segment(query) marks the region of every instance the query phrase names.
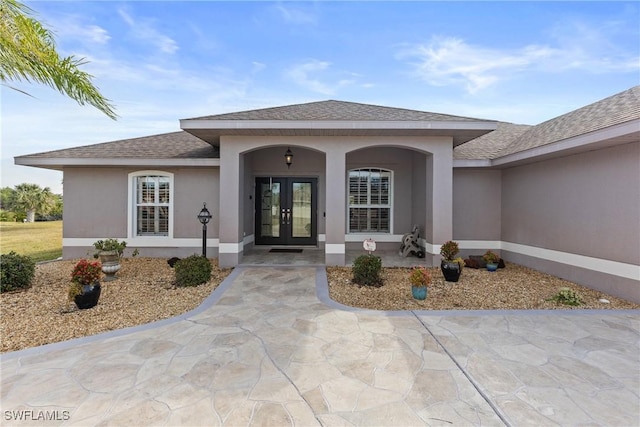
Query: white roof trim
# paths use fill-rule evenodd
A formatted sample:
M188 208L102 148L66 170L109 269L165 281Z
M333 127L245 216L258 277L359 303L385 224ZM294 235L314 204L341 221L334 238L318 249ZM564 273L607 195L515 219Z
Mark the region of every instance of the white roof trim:
M419 130L423 129L476 130L495 130L498 122L492 121L424 121L420 120L408 121L351 121L329 120L304 121L296 120L222 120L200 119L181 119L180 126L183 130L192 129L213 129L219 130L224 129L246 130L265 129L389 129L414 129Z
M489 159L453 159L453 168L478 168L491 167L493 162Z
M16 165L32 166L53 169L59 169L70 166L145 166L158 167L169 166L208 167L220 167L220 159L191 159L187 158L171 159L130 158L44 158L16 157L14 161Z

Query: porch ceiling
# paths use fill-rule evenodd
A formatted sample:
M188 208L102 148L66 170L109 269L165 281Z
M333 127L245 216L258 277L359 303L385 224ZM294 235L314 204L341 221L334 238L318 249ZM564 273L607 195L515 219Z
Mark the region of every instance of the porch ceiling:
M479 137L496 129L498 122L490 121L446 121L442 122L430 121L296 121L236 120L185 119L180 122L183 130L213 145L219 145L221 136L357 136L447 136L453 138L454 147Z

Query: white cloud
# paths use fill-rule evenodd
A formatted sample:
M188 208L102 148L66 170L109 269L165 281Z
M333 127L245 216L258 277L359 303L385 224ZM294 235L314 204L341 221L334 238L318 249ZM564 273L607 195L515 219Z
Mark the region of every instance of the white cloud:
M356 82L356 74L352 73L338 72L337 73L330 70L331 63L326 61L321 61L313 59L296 65L286 72L286 76L291 79L298 85L306 89L325 95L334 95L338 89L352 85ZM323 74L328 75L327 79L335 78L335 83L321 81L316 75ZM346 79L342 76L346 74Z
M148 42L160 49L163 53L174 54L179 48L177 42L171 38L163 34L159 31L155 29L150 21L140 20L136 20L128 13L123 8L118 9L118 13L124 21L129 25L134 36L143 41Z
M640 61L637 52L630 52L613 48L605 35L594 29L576 24L571 30L571 38L567 33L567 28L563 26L563 32L555 35L556 40L553 45L543 44L532 44L512 49L495 48L471 44L460 38L435 36L427 44L405 46L396 57L401 60L408 60L414 68L415 75L435 86L463 85L468 93L474 94L498 83L503 80L534 72L555 73L578 70L589 73L630 72L640 69Z
M315 14L307 12L298 7L293 7L288 3L286 7L280 2L276 7L284 21L288 23L297 24L313 24L317 23L317 18Z
M397 56L401 59L408 58L418 58L413 64L417 75L431 84L437 86L463 84L468 92L473 94L494 84L511 72L528 67L554 54L552 50L537 46L529 46L523 49L511 52L471 45L461 39L453 38L436 37L426 45L419 45L410 47L404 50Z

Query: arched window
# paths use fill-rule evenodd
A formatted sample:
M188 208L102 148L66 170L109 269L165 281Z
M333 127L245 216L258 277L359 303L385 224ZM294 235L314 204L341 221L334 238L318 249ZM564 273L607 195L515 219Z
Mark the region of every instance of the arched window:
M131 204L131 225L132 237L155 236L172 236L172 220L173 174L159 171L141 171L129 174L131 192L130 196Z
M392 171L378 168L362 168L349 171L348 188L349 207L348 220L348 233L365 232L391 233L392 199Z

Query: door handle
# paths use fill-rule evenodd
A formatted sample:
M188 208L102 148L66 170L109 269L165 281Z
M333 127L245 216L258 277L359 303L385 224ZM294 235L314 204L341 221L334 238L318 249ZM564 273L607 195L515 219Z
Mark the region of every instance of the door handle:
M291 209L288 209L285 208L281 209L281 223L284 225L289 225L291 221Z

